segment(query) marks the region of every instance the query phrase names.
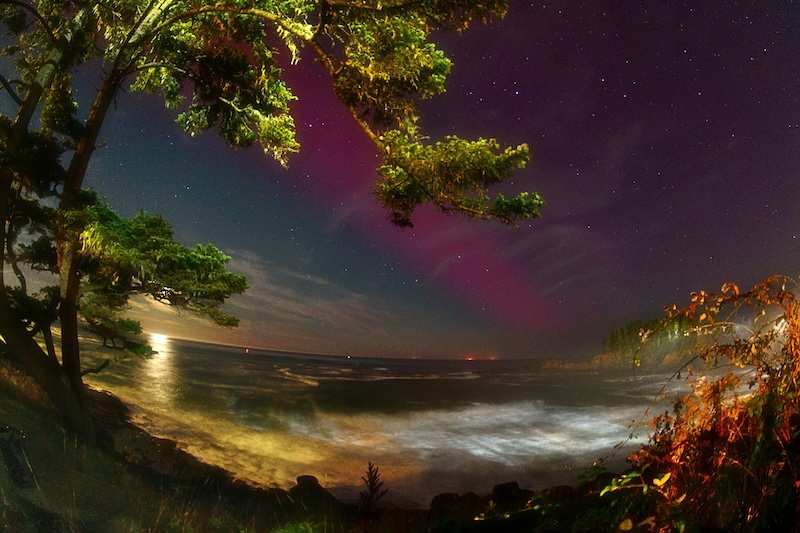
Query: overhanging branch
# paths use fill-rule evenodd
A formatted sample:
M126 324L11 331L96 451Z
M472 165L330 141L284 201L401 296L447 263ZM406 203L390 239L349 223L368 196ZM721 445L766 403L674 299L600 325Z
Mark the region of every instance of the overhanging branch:
M22 101L13 89L11 82L4 77L5 76L0 75L0 83L6 90L17 106L21 106L23 102Z
M81 378L89 374L99 374L103 370L109 366L111 362L111 359L107 359L98 366L93 368L86 369L81 372Z
M50 39L54 44L58 44L58 40L53 31L42 16L37 9L27 3L16 0L0 0L0 4L14 5L27 11L34 16Z

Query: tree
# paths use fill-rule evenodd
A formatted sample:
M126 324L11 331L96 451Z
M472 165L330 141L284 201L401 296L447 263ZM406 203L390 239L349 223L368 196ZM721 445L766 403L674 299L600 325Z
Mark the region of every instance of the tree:
M466 141L453 136L431 144L417 126L416 101L442 93L452 63L428 40L434 30L464 30L473 22L505 15L505 0L352 0L0 0L0 19L8 33L0 78L5 98L0 109L12 111L0 116L0 216L3 220L0 307L0 332L9 351L15 354L61 410L67 426L89 441L94 433L84 400L78 334L80 310L92 329L113 338L136 330L118 314L133 289L166 302L189 307L225 323L217 304L244 288L244 279L217 280L226 258L212 246L189 251L177 248L163 221L143 214L124 222L83 189L83 182L110 106L123 88L160 94L179 122L192 135L214 128L234 148L257 144L283 165L298 148L289 104L295 97L282 79L276 56L287 49L293 65L304 48L313 50L330 75L335 91L383 156L376 193L396 224L408 226L415 207L429 202L446 212L459 212L478 219L495 219L510 225L537 215L544 201L536 194L491 198L488 190L530 160L527 145L504 149L493 139ZM22 270L26 264L55 273L58 287L34 297L29 295ZM73 88L74 76L98 76L94 97L83 110ZM130 248L132 231L152 231L151 249ZM179 273L188 264L204 275L201 292ZM51 330L58 319L61 361L52 348ZM38 347L37 334L45 336L47 350Z
M368 462L368 468L365 476L360 477L367 488L359 493L360 501L360 511L368 516L375 509L375 505L388 493L388 489L383 489L384 482L381 479L378 467L370 462Z
M79 311L91 331L103 337L105 343L141 354L151 354L150 347L140 342L129 340L129 336L141 333L140 323L120 316L131 295L144 294L158 301L184 309L205 317L222 326L237 326L239 320L223 312L219 307L230 295L243 293L246 288L246 277L227 272L224 265L231 259L212 245L199 245L190 249L174 241L171 228L165 220L142 211L130 220L118 216L105 201L95 199L85 212L84 228L80 237L80 270L84 276ZM45 236L41 247L46 247L51 240ZM121 340L121 346L116 346L116 340Z
M191 250L174 240L170 226L162 219L142 211L130 219L120 218L107 203L90 191L83 191L82 207L63 216L73 226L80 229L75 261L80 288L76 310L90 331L102 337L103 343L140 355L152 355L151 347L135 337L142 332L140 323L121 316L131 296L144 295L206 317L223 326L235 326L239 321L219 308L227 298L246 289L246 277L228 272L225 267L230 258L212 245L199 245ZM70 403L57 404L70 428L86 431L85 438L92 440L91 426L83 428L75 424L91 423L86 408L81 379L87 373L100 371L110 364L108 360L96 368L83 369L70 381L58 378L58 372L63 373L68 349L62 339L60 365L52 328L61 312L58 286L47 286L37 291L29 290L26 272L33 271L50 273L49 279L58 279L59 267L55 236L59 217L58 210L39 205L35 211L39 224L29 224L25 235L9 233L15 244L8 247L6 259L16 276L17 286L6 288L12 313L32 338L41 332L44 347L32 352L23 352L5 336L6 329L2 330L10 356L25 367L46 389L52 400Z
M615 328L603 341L603 348L606 353L613 355L636 366L643 365L657 365L663 364L665 356L682 353L694 347L696 342L696 334L691 323L684 317L676 317L667 324L662 324L662 320L657 317L647 320L636 320L626 325ZM643 344L641 338L647 334L647 342Z

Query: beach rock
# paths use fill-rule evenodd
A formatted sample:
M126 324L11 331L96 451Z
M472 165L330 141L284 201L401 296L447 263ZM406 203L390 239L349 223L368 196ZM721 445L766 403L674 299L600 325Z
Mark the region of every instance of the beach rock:
M341 508L344 505L336 499L331 493L320 485L316 477L309 475L302 475L297 477L297 485L293 487L289 490L290 497L305 508L311 511L317 511L327 509Z
M297 487L303 489L317 490L317 488L324 490L319 483L318 479L314 476L310 475L301 475L296 478Z
M500 512L523 509L535 493L527 489L521 489L517 482L508 482L496 486L492 489L491 498L495 505L495 508Z
M443 493L435 496L433 498L430 505L430 513L434 515L447 514L451 508L457 507L460 497L457 493Z
M135 470L156 481L160 487L175 495L179 494L193 502L207 502L210 507L222 502L232 507L260 509L265 506L274 510L274 515L287 517L296 511L303 517L304 508L284 489L255 487L242 480L235 479L232 473L222 468L205 463L177 446L174 441L156 437L137 426L131 421L129 408L116 397L108 393L88 389L91 410L99 429L108 439L106 451ZM319 486L317 480L310 476L301 476L298 480L308 492L314 492L313 485Z
M237 487L245 484L236 480L231 472L219 467L207 464L189 453L179 448L176 442L169 439L156 437L134 424L131 420L129 408L114 396L108 393L87 389L87 394L90 400L90 410L98 428L98 438L101 444L108 440L105 450L139 471L151 477L159 478L159 482L176 485L203 487L210 483L223 487Z

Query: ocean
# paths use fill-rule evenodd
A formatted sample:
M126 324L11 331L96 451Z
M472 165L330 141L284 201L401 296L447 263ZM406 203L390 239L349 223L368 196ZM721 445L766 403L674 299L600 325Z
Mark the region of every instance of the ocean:
M658 393L670 375L655 373L639 375L630 370L545 370L536 362L513 360L441 360L389 359L298 354L206 344L153 335L149 341L158 354L148 359L117 360L99 374L85 377L89 385L111 392L132 407L134 421L157 436L173 439L184 449L204 461L224 468L256 486L290 488L299 475L314 475L325 488L344 501L357 501L369 461L379 467L389 501L406 506L427 507L434 495L446 492L487 494L497 484L512 481L535 490L559 484L571 484L597 460L614 455L616 445L626 440L649 406L653 414L667 406ZM621 467L628 452L647 438L646 426L611 459L611 467ZM118 354L112 350L90 353L85 354L85 366Z

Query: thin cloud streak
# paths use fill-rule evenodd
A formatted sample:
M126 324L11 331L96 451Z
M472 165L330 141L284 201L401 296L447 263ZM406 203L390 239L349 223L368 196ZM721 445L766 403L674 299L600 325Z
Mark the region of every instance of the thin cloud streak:
M273 322L285 326L293 325L298 326L316 325L327 329L334 328L372 330L397 319L394 315L375 305L375 300L325 279L294 271L273 264L254 253L243 251L233 252L230 269L248 276L249 289L244 295L233 297L228 305L232 312L239 312L243 315L253 312L264 318L264 322Z

